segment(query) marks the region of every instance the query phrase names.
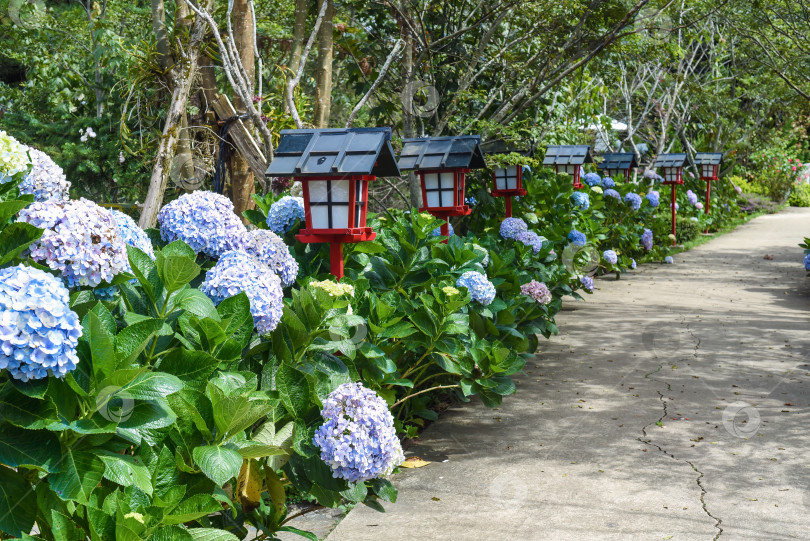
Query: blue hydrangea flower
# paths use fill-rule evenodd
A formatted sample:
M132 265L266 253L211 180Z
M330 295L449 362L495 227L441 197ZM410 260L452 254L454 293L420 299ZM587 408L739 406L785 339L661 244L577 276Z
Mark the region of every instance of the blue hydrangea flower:
M645 196L651 207L658 207L660 200L659 191L651 191Z
M605 197L609 197L613 198L618 201L621 200L621 196L620 196L619 192L614 189L606 189L603 194Z
M19 185L20 194L33 194L36 201L43 201L50 199L68 200L71 183L67 181L63 170L45 153L39 150L28 147L28 153L31 159L32 168Z
M226 252L240 248L246 229L234 212L232 202L225 196L207 191L196 191L181 196L163 207L157 217L160 227L161 236L166 243L181 239L197 253L202 253L212 258L217 258Z
M465 204L471 207L477 205L477 201L474 197L470 196L470 197L465 198Z
M59 271L69 287L85 286L96 287L102 282L110 282L117 275L129 269L125 244L112 213L86 199L67 201L50 199L46 201L33 203L28 207L20 211L18 221L28 223L44 230L43 236L29 247L29 254L33 260L44 263L54 270Z
M631 192L631 193L626 194L624 199L626 203L630 204L633 210L639 210L642 202L642 197L637 194Z
M0 269L0 371L7 370L12 378L25 382L30 380L46 378L50 375L62 377L76 368L79 361L76 351L78 340L82 333L82 327L78 315L69 308L69 293L61 281L49 273L31 267L21 266Z
M600 186L602 181L601 177L596 173L586 173L582 178L583 182L589 186L592 187L596 186Z
M472 300L478 301L483 305L489 305L494 299L496 292L494 285L488 279L484 274L474 271L467 271L460 276L456 283L456 287L466 287L470 292Z
M611 265L615 265L618 261L617 253L613 250L608 249L603 252L603 257L606 262Z
M570 232L568 236L568 240L577 246L584 246L587 242L587 238L585 234L574 229Z
M519 234L515 240L520 242L527 246L532 247L534 254L538 254L541 251L545 238L538 235L532 231L528 231Z
M672 256L666 256L664 260L664 263L667 264L674 264L674 260Z
M674 207L677 212L679 209L679 205L676 201L674 204Z
M584 211L589 209L590 204L589 197L587 193L581 192L574 192L571 197L573 201L574 206L579 209Z
M255 257L279 276L284 287L289 286L295 282L299 271L299 264L291 254L288 247L280 237L271 231L267 230L255 230L247 233L244 239L244 250Z
M441 231L441 227L438 227L431 231L431 235L434 236L440 236L442 235ZM453 224L448 223L448 226L449 236L453 236L454 234L454 229L452 225Z
M283 308L283 294L280 277L253 256L242 250L235 250L224 254L212 269L207 272L205 280L199 288L217 304L244 291L250 301L251 313L253 315L255 327L260 335L265 335L273 331L281 319Z
M632 258L630 267L631 269L635 269L637 268L637 264L634 258L633 260Z
M808 253L804 258L804 266L807 271L810 271L810 253Z
M268 227L274 232L280 235L287 233L292 227L296 220L305 220L305 214L304 201L302 197L285 196L272 204L268 212L267 221Z
M645 228L641 236L641 243L644 248L648 251L652 250L653 246L653 232L649 229Z
M602 180L602 186L605 188L614 188L616 184L614 180L610 177L604 177Z
M519 234L527 231L528 227L526 223L523 219L513 217L504 219L500 227L500 235L505 239L515 239Z
M127 245L135 247L141 250L154 260L155 256L152 243L145 231L139 227L137 223L129 216L124 213L117 210L111 210L116 222L120 234Z
M698 203L698 198L696 194L691 190L687 190L686 196L689 203L694 206Z
M320 457L332 470L332 476L354 483L386 476L404 461L404 455L394 427L394 421L386 402L378 394L359 383L344 383L329 394L323 404L321 415L326 422L316 430L312 443L320 449Z
M594 291L594 281L592 277L588 276L584 276L580 278L580 280L582 287L590 292Z

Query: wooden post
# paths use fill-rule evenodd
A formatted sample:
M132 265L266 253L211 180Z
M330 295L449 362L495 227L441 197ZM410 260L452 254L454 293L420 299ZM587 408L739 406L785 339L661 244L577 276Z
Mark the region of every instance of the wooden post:
M237 119L232 122L229 128L228 132L234 145L239 153L245 160L253 173L260 178L263 178L267 169L267 161L261 149L241 119ZM217 115L221 121L227 120L237 115L237 112L226 95L218 95L212 104Z

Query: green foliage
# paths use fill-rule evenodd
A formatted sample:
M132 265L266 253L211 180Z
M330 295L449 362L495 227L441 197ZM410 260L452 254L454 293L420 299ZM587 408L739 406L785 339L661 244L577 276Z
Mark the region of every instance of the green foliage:
M792 190L788 200L788 205L796 207L810 207L810 184L806 183L802 183L795 186Z
M676 222L676 226L678 242L682 244L689 242L699 237L702 231L702 230L697 220L683 217L677 217Z

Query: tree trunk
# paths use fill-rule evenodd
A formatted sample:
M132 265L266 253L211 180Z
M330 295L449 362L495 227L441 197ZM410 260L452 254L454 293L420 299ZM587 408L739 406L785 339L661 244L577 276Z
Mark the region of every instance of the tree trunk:
M234 39L240 58L252 87L254 87L255 73L254 38L252 13L247 0L235 0L233 5ZM247 219L242 216L243 212L254 207L251 195L255 192L255 181L254 176L245 159L237 152L232 152L230 159L230 168L232 188L232 196L235 213L247 224ZM238 113L244 111L246 106L235 92L233 98L234 106Z
M304 46L307 38L306 31L306 22L308 14L309 0L296 0L295 13L295 20L293 30L293 37L291 49L291 55L289 68L293 74L296 73L299 67Z
M333 19L335 12L333 0L319 0L318 5L319 11L325 1L329 3L318 33L318 64L316 70L316 100L314 114L314 124L316 128L327 128L329 124L331 104L333 48Z
M171 169L171 164L177 149L181 129L186 113L186 106L196 73L201 46L206 28L206 22L200 18L195 18L184 57L173 66L168 75L171 82L172 94L150 181L149 187L140 218L139 225L143 228L154 227L159 209L162 205L165 191ZM206 7L210 6L211 0L207 0Z

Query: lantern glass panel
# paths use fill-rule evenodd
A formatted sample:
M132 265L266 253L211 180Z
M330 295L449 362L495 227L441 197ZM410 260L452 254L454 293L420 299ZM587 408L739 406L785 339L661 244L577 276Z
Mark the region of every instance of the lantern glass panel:
M439 173L424 173L424 180L427 201L426 206L432 208L450 207L455 206L456 195L455 184L455 174L452 172L441 172Z
M505 168L495 168L496 190L513 190L517 189L517 166L509 166Z
M678 168L674 167L665 167L664 169L665 175L665 179L670 182L678 180Z
M358 180L354 182L355 196L355 211L354 224L349 224L349 228L353 225L357 227L365 227L366 225L365 217L363 213L363 188L367 181Z
M340 229L350 227L349 220L349 180L330 180L328 181L308 181L309 185L310 208L312 220L312 229Z
M578 166L574 165L567 165L564 171L573 176L577 172L578 168Z

